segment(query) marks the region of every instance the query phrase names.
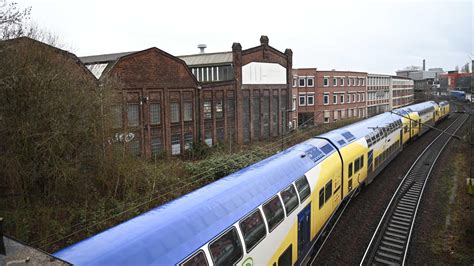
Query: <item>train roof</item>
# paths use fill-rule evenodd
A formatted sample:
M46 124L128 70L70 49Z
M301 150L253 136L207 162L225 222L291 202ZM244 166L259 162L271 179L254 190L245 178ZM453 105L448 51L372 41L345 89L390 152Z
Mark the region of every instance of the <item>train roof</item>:
M382 127L390 123L401 119L402 118L398 115L386 112L364 120L357 122L335 130L326 133L319 136L320 137L328 138L340 148L349 144L354 141L358 139L363 138L374 130L375 128ZM346 143L339 141L345 137ZM353 137L346 138L350 136Z
M175 264L195 251L221 232L279 192L303 175L335 150L327 141L313 138L288 149L201 188L159 207L153 209L123 223L57 252L55 256L75 264L155 264L170 265Z
M433 108L438 105L437 104L437 103L433 101L427 101L425 102L424 102L416 104L403 107L393 110L393 112L397 113L412 112L418 112L429 108Z
M449 102L447 101L443 101L439 103L439 106L445 106L449 105Z

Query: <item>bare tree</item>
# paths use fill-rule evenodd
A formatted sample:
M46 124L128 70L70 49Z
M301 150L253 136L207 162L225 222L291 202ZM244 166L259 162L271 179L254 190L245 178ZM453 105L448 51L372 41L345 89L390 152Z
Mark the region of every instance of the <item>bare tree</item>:
M0 115L0 175L7 187L6 194L22 194L25 203L31 200L31 195L41 194L45 199L60 198L60 193L68 193L71 188L86 190L85 184L91 182L90 178L101 175L104 161L103 144L105 122L102 113L98 111L107 100L106 92L100 91L92 74L79 64L75 56L67 52L29 38L22 37L0 42Z
M18 37L23 36L27 30L26 28L27 22L30 18L31 7L26 8L22 10L18 8L17 3L13 2L8 2L5 0L0 0L0 28L1 40L10 39Z

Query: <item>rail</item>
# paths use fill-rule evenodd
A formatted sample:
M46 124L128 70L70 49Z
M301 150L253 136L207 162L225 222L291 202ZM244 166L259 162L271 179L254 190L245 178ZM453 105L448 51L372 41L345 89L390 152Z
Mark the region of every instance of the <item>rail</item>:
M454 134L464 123L467 119L468 115L464 114L456 114L457 116L454 122L450 125L446 131L451 134L441 134L434 139L423 151L418 157L406 174L391 199L375 231L360 263L361 265L372 264L387 264L391 265L395 264L404 265L409 246L418 209L427 181L436 162L441 153Z

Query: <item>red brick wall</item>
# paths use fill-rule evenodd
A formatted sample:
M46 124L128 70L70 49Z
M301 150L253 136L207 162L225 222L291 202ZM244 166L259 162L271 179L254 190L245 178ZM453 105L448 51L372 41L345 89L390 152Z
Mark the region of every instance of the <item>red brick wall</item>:
M153 136L161 140L163 153L171 154L171 139L173 135L180 135L181 153L184 152L184 133L192 133L194 142L198 139L197 128L197 121L198 115L196 102L198 93L195 79L184 62L156 48L151 48L119 59L113 66L108 77L116 79L120 85L120 92L124 106L123 112L124 128L125 132L133 132L140 144L140 155L148 158L152 158L151 141ZM127 108L129 104L139 104L139 127L128 127ZM160 125L150 125L150 104L159 104L161 121ZM171 114L170 103L178 103L180 108L179 117L179 122L171 122ZM192 121L184 121L184 102L192 104Z

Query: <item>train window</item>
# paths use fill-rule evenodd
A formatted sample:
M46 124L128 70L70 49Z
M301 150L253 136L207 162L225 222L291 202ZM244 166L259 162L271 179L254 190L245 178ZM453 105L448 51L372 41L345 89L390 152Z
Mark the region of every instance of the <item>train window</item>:
M360 167L360 163L359 160L361 159L357 158L354 163L354 172L355 174L358 170L359 172Z
M325 202L327 202L332 195L332 180L331 180L326 184L325 189Z
M374 143L377 141L376 136L375 134L371 134L371 142Z
M292 264L292 246L290 243L290 245L282 254L279 258L278 261L278 266L291 266Z
M235 227L231 227L233 228L222 235L208 246L211 254L212 259L215 265L233 265L237 263L243 256L243 252L241 244Z
M266 229L264 223L263 218L259 209L256 209L253 213L246 218L240 222L240 228L243 234L244 239L246 247L247 253L251 250L265 237L266 233Z
M363 168L364 164L364 158L363 154L360 158L360 168Z
M349 179L348 184L348 188L349 192L352 191L352 179Z
M207 260L203 251L201 250L200 250L194 254L188 259L184 262L179 265L181 266L207 266L208 264Z
M348 174L349 178L352 177L353 173L353 165L352 161L349 165L348 170Z
M286 189L284 190L280 193L285 207L287 216L298 206L298 199L296 193L296 191L293 185L291 185Z
M310 194L310 189L309 184L306 178L306 176L303 176L295 182L300 198L301 204Z
M284 218L284 211L280 200L278 196L274 196L269 202L264 205L263 206L263 210L268 223L269 231L271 232Z
M324 204L324 187L320 189L319 194L319 209L321 209Z

